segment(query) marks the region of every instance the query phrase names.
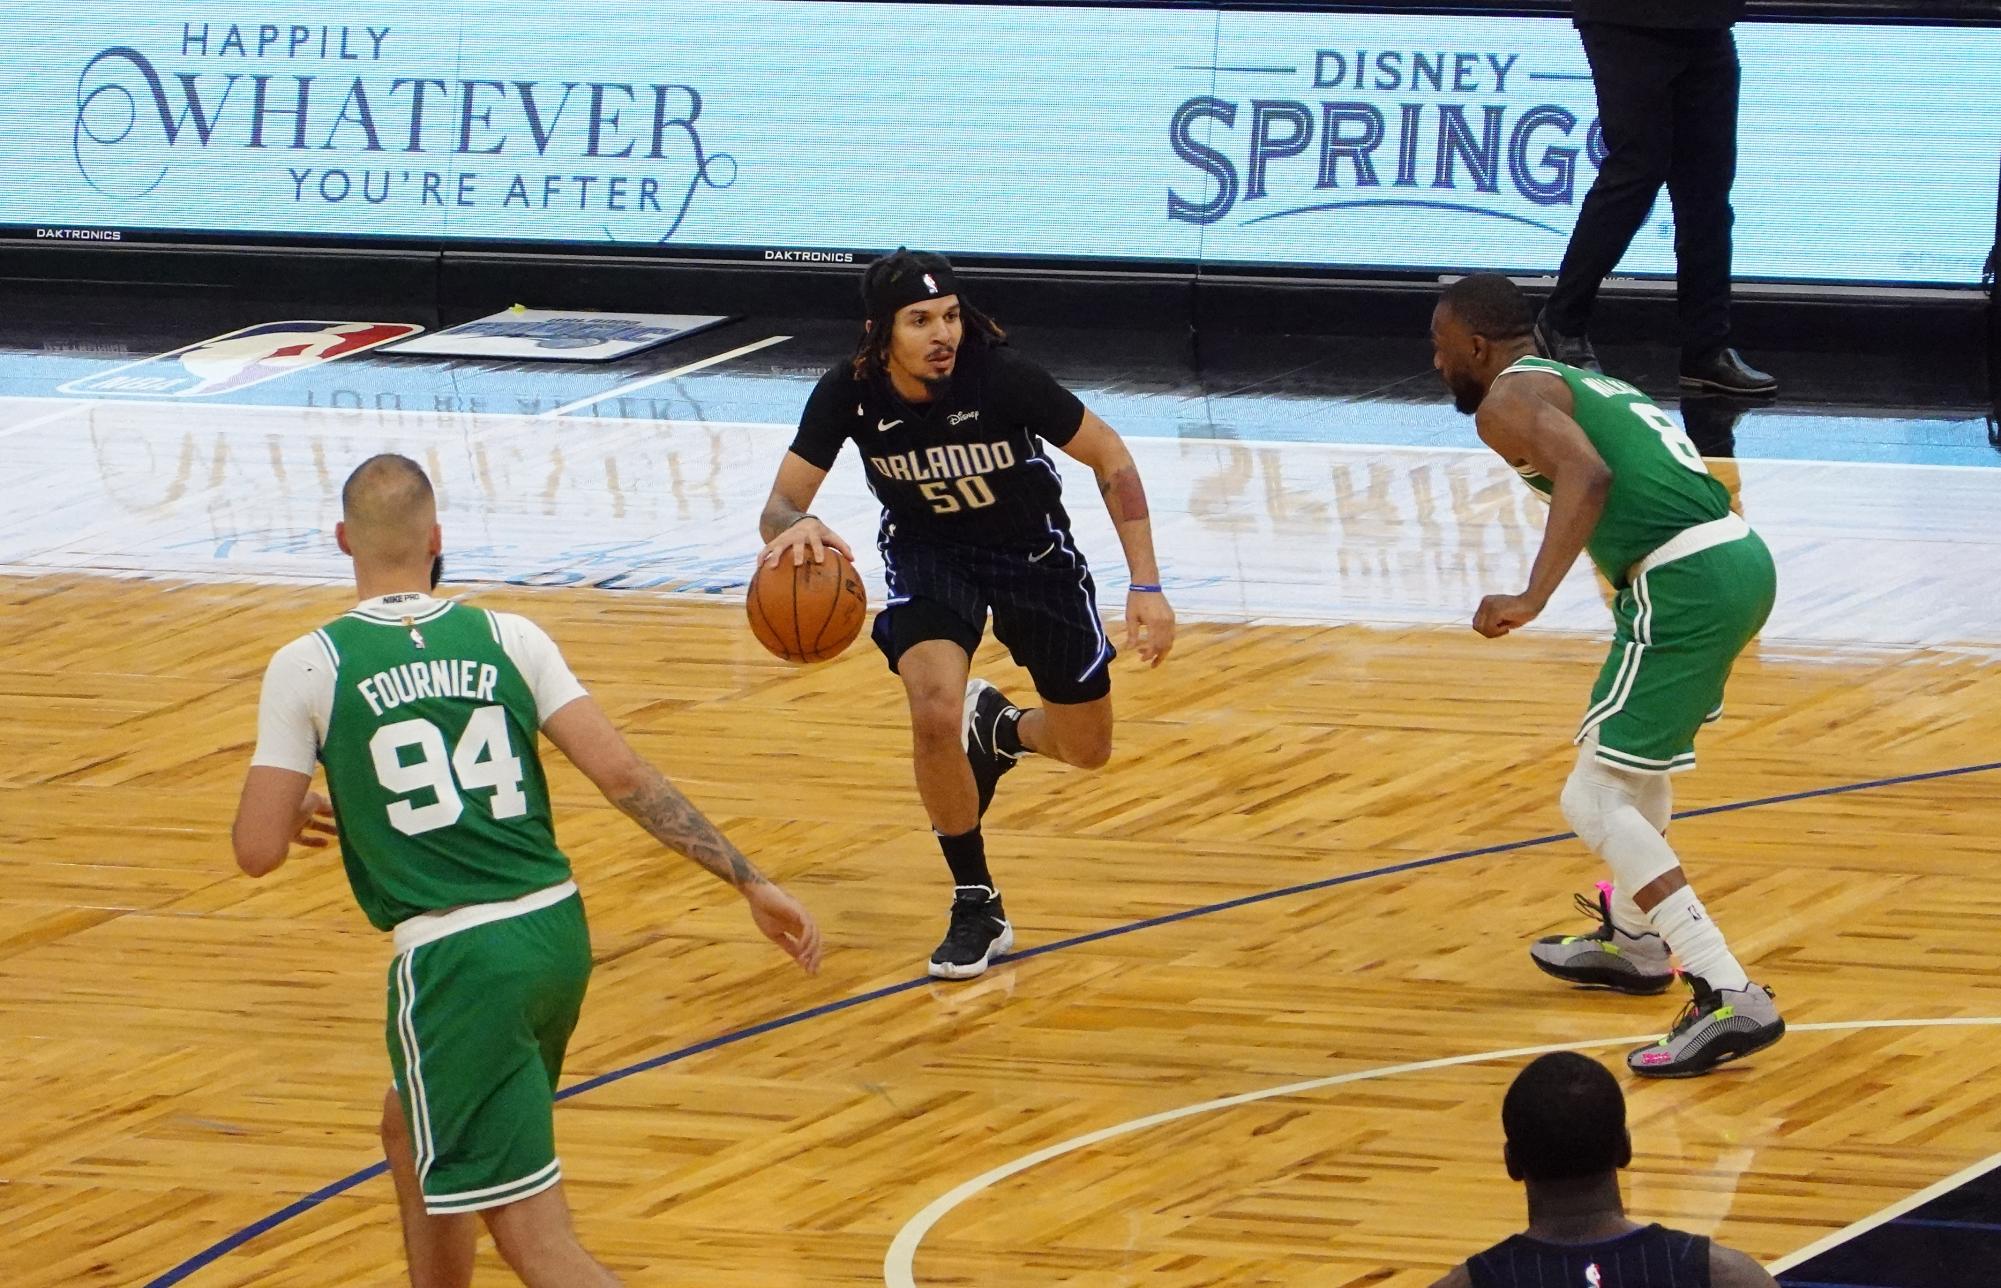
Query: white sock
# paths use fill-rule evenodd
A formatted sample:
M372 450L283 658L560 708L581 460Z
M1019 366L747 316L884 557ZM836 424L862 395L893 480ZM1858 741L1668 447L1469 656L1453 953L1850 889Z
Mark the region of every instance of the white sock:
M1647 914L1651 923L1678 956L1684 972L1699 977L1716 990L1742 989L1749 984L1748 976L1728 947L1722 934L1691 887L1684 886L1659 902Z

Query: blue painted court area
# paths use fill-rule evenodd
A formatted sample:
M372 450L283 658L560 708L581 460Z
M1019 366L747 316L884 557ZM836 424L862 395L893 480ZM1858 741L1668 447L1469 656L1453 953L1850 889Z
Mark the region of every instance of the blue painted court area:
M1869 1230L1778 1277L1785 1288L1992 1288L2001 1282L2001 1158L1989 1170L1907 1212Z
M1477 858L1519 852L1574 839L1574 832L1528 838L1393 864L1247 895L1076 936L1012 953L1005 961L1028 960L1135 933L1268 902ZM1952 1260L1936 1263L1961 1267L1958 1278L1924 1277L1924 1262L1893 1262L1887 1258L1923 1255L1922 1248L1944 1244L1884 1243L1881 1256L1846 1263L1833 1260L1850 1251L1844 1244L1783 1281L1792 1288L1984 1288L1996 1288L1990 1267L2001 1266L2001 1260ZM929 985L929 977L920 977L736 1030L614 1070L564 1088L556 1099L569 1100L613 1083L766 1034L848 1012ZM1979 1225L1978 1211L1992 1215L2001 1205L2001 1174L1991 1172L1973 1184L1909 1214L1917 1221L1878 1227L1895 1231L1884 1239L1911 1238L1989 1239L2001 1250L2001 1225ZM255 1239L323 1203L385 1173L387 1166L379 1161L304 1196L215 1243L147 1282L145 1288L169 1288ZM1678 812L1676 819L1708 816L2001 770L1999 761L1807 790ZM1824 1278L1849 1266L1878 1267L1901 1263L1897 1278ZM1990 1244L1968 1242L1963 1249L1977 1257ZM1873 1231L1856 1241L1858 1247L1879 1232Z

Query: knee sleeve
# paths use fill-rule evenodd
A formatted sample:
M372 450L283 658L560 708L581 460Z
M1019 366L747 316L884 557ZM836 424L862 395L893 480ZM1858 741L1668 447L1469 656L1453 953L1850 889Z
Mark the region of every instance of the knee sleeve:
M1597 760L1588 745L1583 752L1559 799L1565 817L1579 837L1609 865L1618 889L1631 894L1680 864L1678 858L1641 807L1648 788L1645 775L1614 769Z
M1640 775L1638 808L1649 825L1657 832L1665 834L1672 819L1672 775L1665 773Z

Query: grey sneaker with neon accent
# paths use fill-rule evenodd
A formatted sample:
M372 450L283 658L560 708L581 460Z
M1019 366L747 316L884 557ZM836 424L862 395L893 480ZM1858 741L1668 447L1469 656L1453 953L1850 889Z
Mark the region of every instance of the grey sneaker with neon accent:
M1693 995L1680 1013L1669 1033L1656 1042L1629 1052L1627 1063L1633 1074L1653 1078L1697 1077L1728 1061L1737 1060L1769 1047L1783 1036L1786 1025L1777 1010L1771 990L1753 982L1740 989L1715 990L1698 977L1687 976Z
M1601 883L1596 904L1584 895L1575 896L1577 906L1584 915L1597 917L1601 925L1589 934L1545 937L1531 945L1531 961L1546 974L1576 985L1605 988L1632 995L1655 995L1670 987L1675 977L1669 961L1669 948L1659 934L1632 935L1614 925L1610 909L1611 886Z

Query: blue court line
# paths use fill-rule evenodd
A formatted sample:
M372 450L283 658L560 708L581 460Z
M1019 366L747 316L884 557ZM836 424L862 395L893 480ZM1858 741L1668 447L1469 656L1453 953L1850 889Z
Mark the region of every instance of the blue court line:
M1958 1220L1939 1218L1899 1217L1891 1220L1887 1225L1996 1233L2001 1235L2001 1223Z
M1257 893L1091 932L1007 955L1002 961L1021 961L1145 930L1270 901L1473 858L1509 853L1574 839L1576 833L1564 832L1470 849L1373 868ZM563 1089L554 1097L559 1102L626 1078L761 1035L848 1010L934 983L927 975L736 1030L593 1077ZM305 1196L200 1251L146 1284L144 1288L169 1288L269 1230L387 1171L386 1162L377 1162ZM1799 791L1677 812L1677 820L1999 770L1999 761ZM1790 1288L1863 1288L1867 1286L1815 1285L1793 1280Z

